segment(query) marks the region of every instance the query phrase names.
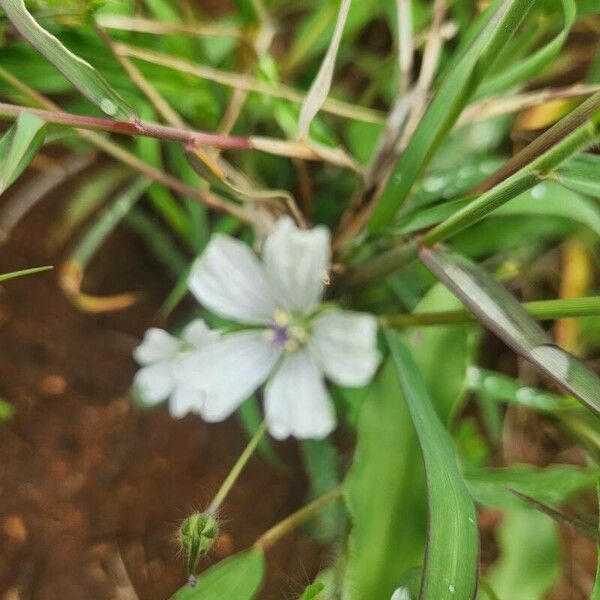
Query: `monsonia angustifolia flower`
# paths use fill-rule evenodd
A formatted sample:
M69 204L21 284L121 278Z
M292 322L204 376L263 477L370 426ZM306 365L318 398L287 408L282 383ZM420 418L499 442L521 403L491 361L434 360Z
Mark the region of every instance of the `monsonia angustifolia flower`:
M145 404L154 405L169 399L169 410L172 417L179 418L191 411L197 411L202 403L204 392L183 381L178 380L176 376L176 367L178 362L190 353L216 341L220 335L216 332L209 330L203 320L197 319L188 324L182 333L181 338L177 338L158 328L152 328L147 331L142 342L134 352L134 357L141 367L134 378L134 389Z
M341 310L321 303L324 285L331 258L329 231L324 227L300 231L288 217L279 220L263 245L261 261L242 241L217 233L191 269L188 285L200 303L218 315L238 324L241 330L226 334L214 343L197 348L178 363L178 376L192 387L206 391L204 402L197 410L205 420L211 422L224 420L265 381L264 408L269 431L275 438L281 439L291 435L300 438L323 438L335 428L336 420L333 404L323 380L324 376L342 386L359 387L370 381L380 361L376 345L377 321L370 315Z

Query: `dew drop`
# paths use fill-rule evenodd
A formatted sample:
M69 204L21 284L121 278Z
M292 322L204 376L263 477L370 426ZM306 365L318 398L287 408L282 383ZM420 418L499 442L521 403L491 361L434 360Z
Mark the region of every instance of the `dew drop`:
M473 387L481 385L482 376L481 378L481 371L477 367L473 366L469 366L466 373L466 380L468 386Z
M105 98L100 101L100 107L103 112L111 116L115 116L118 111L118 107L111 99Z
M545 196L547 192L547 188L545 184L544 183L540 183L533 187L531 191L531 195L534 199L539 200L543 199Z
M448 590L449 588L450 593L453 594L455 593L455 586L451 584L450 583Z
M405 587L401 587L396 589L392 595L391 600L411 600L411 598L410 591Z
M423 190L427 192L432 193L440 191L447 183L446 178L442 177L428 177L423 182Z
M537 390L528 387L524 387L517 390L515 397L517 401L525 403L529 403L534 400L537 395Z

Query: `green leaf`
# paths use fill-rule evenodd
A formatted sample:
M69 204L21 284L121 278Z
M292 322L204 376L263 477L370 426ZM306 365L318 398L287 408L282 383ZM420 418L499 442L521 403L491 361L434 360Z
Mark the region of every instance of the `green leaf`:
M465 257L457 254L438 244L435 248L422 248L420 252L421 259L432 272L492 331L514 350L572 393L594 412L600 413L600 378L576 358L554 344L541 327L512 295L488 273Z
M186 585L173 595L171 600L251 600L256 597L261 585L264 576L265 566L264 556L261 550L256 547L227 558L206 570L198 576L197 584L193 587Z
M498 531L500 550L500 558L492 568L488 581L498 598L514 600L541 600L549 589L556 583L559 573L559 548L556 526L547 516L531 509L520 507L504 511L503 519Z
M364 390L357 426L357 442L353 463L345 481L345 497L352 525L348 545L348 554L342 594L343 600L388 600L400 583L401 574L421 562L426 533L425 496L423 468L421 461L416 460L418 445L406 405L401 400L401 393L393 365L388 360L370 387Z
M468 367L472 362L473 348L471 332L474 328L459 324L455 324L426 327L411 327L407 333L407 343L425 381L439 416L443 423L448 424L459 407L464 394ZM460 302L442 284L436 284L425 296L415 309L414 314L456 309L461 307ZM439 377L439 366L440 356L444 361L444 377Z
M18 271L2 274L0 274L0 282L8 281L8 280L20 277L34 274L47 271L53 269L53 266L44 266L42 267L37 267Z
M384 193L375 206L369 225L372 233L389 224L399 207L406 199L416 181L444 139L451 130L463 109L467 104L502 48L509 40L511 35L530 9L532 2L520 0L504 0L495 4L497 8L472 44L464 52L447 71L446 75L407 147L396 166Z
M589 154L582 154L573 158L559 167L557 170L558 179L563 186L586 195L596 198L600 198L600 156Z
M536 411L552 413L570 411L580 406L575 398L557 395L529 386L523 386L519 381L505 375L473 366L469 368L467 382L469 390L476 393L485 398L494 402L506 402L526 407Z
M451 438L436 413L416 363L398 333L387 331L386 336L391 352L401 390L409 409L419 441L425 466L428 494L429 523L426 556L422 579L420 598L442 600L468 600L474 597L477 585L479 541L475 508L467 487L458 467Z
M561 184L550 181L541 182L531 189L521 194L495 210L489 217L524 216L550 216L573 221L589 228L600 237L600 210L595 203L564 186L564 182L561 177ZM468 204L469 199L460 199L454 201L442 203L418 212L407 219L397 231L404 235L434 225L451 216Z
M14 124L0 139L0 195L17 179L26 168L42 146L47 128L45 122L35 116L28 113L21 113Z
M509 491L514 489L540 502L556 504L566 501L577 492L595 487L600 473L600 468L582 468L570 465L555 465L544 468L538 468L528 465L518 464L503 468L479 468L468 471L465 475L470 492L477 502L489 506L505 507L522 506L522 501Z
M573 0L561 0L564 22L557 35L548 43L538 50L532 53L523 60L518 61L500 73L486 80L478 91L478 96L483 97L504 91L520 83L526 82L540 73L557 55L563 46L574 23L577 13L576 7Z
M51 63L87 98L98 106L103 112L112 117L132 120L136 119L136 115L132 108L117 94L100 74L88 63L74 54L68 49L54 36L41 27L28 11L23 0L0 0L0 6L22 36Z

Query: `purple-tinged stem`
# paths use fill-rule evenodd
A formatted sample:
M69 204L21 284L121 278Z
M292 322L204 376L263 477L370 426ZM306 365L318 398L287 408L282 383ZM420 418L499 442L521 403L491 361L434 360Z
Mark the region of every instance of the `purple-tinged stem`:
M80 115L59 111L46 110L4 103L0 103L0 118L13 118L24 112L35 115L48 123L134 136L140 136L179 142L188 146L196 147L205 145L222 149L233 149L242 150L253 149L250 140L242 137L180 129L173 127L141 121L124 121L105 118Z

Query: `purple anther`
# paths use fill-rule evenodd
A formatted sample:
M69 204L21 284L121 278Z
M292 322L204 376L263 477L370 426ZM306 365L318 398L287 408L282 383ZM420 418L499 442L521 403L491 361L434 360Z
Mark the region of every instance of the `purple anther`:
M273 345L279 348L283 348L289 340L288 330L287 326L272 325L273 339L272 341Z

